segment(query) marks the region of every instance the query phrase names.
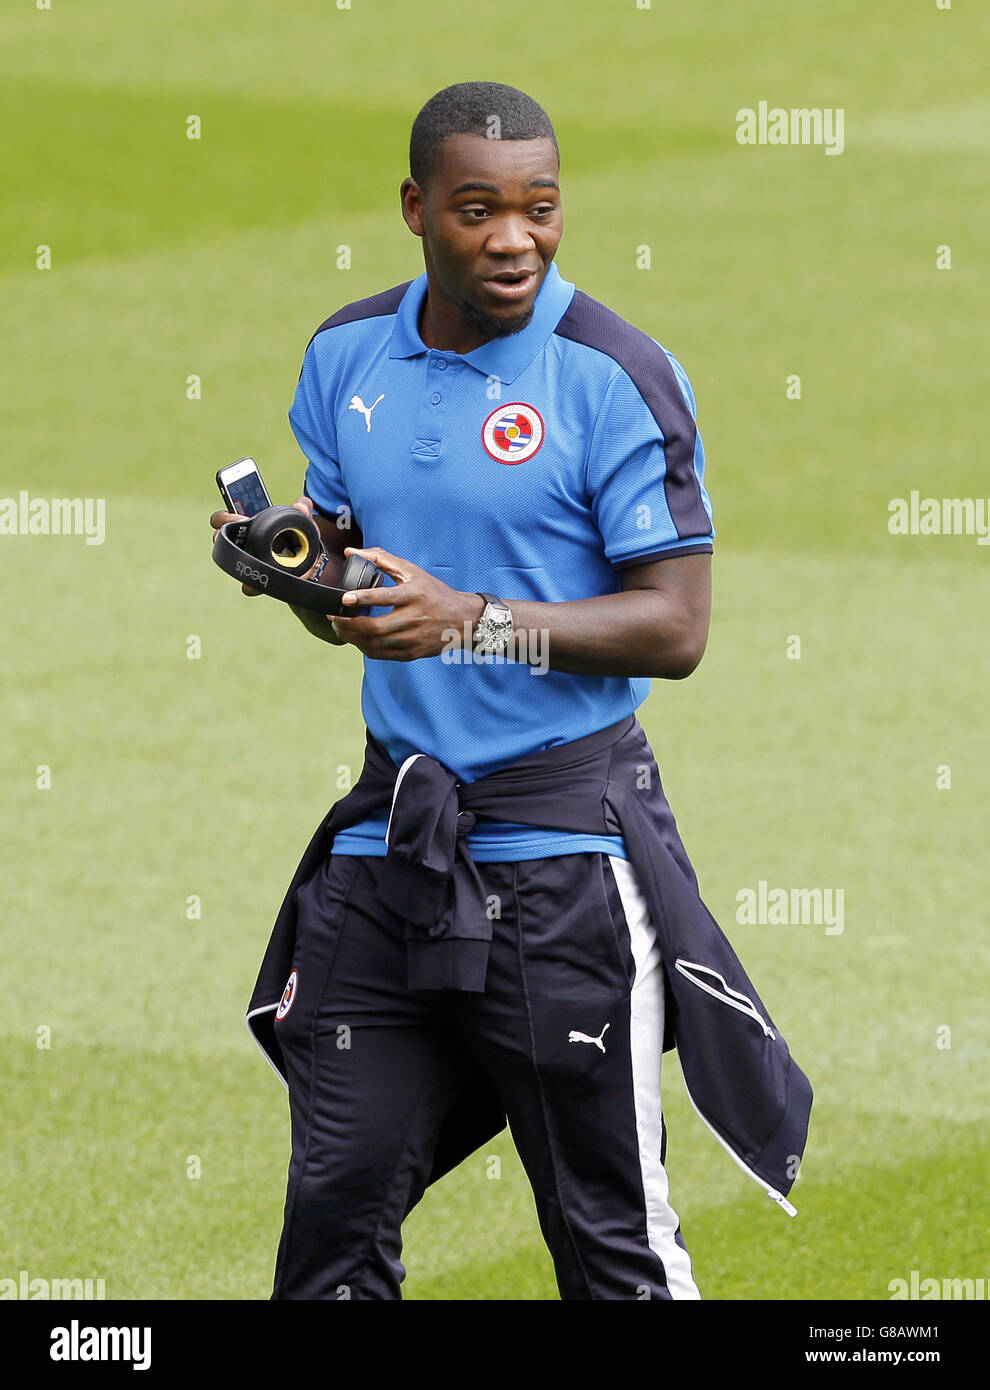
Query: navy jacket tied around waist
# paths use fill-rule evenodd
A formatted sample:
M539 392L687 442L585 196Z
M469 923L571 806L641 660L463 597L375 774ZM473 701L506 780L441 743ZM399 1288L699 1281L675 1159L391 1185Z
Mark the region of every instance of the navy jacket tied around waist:
M581 739L532 754L473 782L460 783L446 766L426 754L413 754L399 768L369 730L363 773L350 792L334 804L307 847L279 911L248 1010L248 1027L284 1083L284 1067L272 1023L292 965L295 941L295 895L328 859L336 833L388 805L387 849L378 895L406 924L410 987L482 990L492 929L484 889L464 839L478 817L622 838L656 929L665 974L665 1050L676 1047L691 1103L732 1156L792 1216L796 1212L787 1200L806 1141L813 1092L720 928L699 897L697 881L663 792L653 752L635 714ZM431 1183L504 1128L506 1118L486 1077L478 1068L446 1118L436 1150Z

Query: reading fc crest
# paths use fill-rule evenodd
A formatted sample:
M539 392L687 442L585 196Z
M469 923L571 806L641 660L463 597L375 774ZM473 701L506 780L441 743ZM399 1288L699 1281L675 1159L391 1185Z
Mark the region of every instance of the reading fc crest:
M294 1000L298 979L298 969L293 969L290 974L275 1015L277 1021L283 1020L290 1010Z
M488 455L502 464L518 464L532 457L540 448L545 436L544 422L538 411L526 403L518 402L500 406L487 417L482 428L482 442Z

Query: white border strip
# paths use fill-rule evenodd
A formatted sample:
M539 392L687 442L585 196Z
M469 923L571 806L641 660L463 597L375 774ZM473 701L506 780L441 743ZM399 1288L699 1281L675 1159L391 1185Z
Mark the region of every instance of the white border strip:
M270 1055L261 1043L251 1026L251 1019L257 1015L268 1012L274 1012L278 1007L278 1002L267 1006L261 1006L249 1012L245 1018L245 1023L253 1040L265 1059L287 1091L289 1090L287 1080L275 1065Z
M776 1189L767 1184L765 1180L752 1170L714 1128L702 1113L696 1104L689 1090L685 1078L685 1090L694 1109L706 1126L744 1172L761 1186L768 1197L778 1203L788 1216L795 1217L798 1213L796 1208Z
M415 753L406 758L401 765L397 774L393 789L392 800L384 837L386 846L389 844L389 833L397 795L402 781L406 773L414 762L425 754Z
M669 1200L669 1180L660 1158L662 1143L662 1113L661 1074L664 1025L664 975L656 931L630 862L609 854L628 930L635 969L630 995L629 1036L635 1118L649 1245L663 1263L669 1292L674 1300L698 1300L702 1297L693 1277L690 1255L674 1238L680 1221Z

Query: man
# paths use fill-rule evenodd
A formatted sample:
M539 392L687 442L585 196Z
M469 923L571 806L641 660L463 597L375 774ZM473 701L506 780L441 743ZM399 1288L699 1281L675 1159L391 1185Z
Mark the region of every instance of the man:
M388 576L371 615L328 618L294 610L314 636L355 645L366 656L362 700L369 747L362 779L319 829L287 893L248 1016L291 1094L292 1156L273 1298L400 1298L402 1221L434 1178L508 1121L532 1187L562 1299L699 1298L666 1180L659 1077L671 980L716 1015L698 1030L702 1054L730 1019L788 1058L748 985L726 943L717 969L697 950L706 915L635 712L655 677L681 679L695 670L707 643L713 533L691 387L681 367L658 343L564 281L553 261L563 230L557 140L546 112L521 91L478 81L441 90L416 117L401 195L404 221L423 242L423 276L338 311L317 330L306 351L289 422L309 462L301 508L313 511L337 568L356 550ZM793 1131L772 1114L756 1144L729 1144L740 1160ZM649 880L655 923L631 858ZM787 1207L754 1158L754 1175ZM740 1083L758 1109L760 1084Z

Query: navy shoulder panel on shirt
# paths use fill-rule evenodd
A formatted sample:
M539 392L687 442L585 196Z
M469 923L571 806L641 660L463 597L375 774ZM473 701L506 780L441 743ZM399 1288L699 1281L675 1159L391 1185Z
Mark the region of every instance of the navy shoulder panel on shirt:
M608 355L622 367L635 385L663 434L666 463L665 492L672 519L680 537L707 535L711 525L703 500L694 462L697 433L695 422L665 351L648 334L624 320L618 313L576 288L571 303L556 327L555 333Z
M334 327L374 317L388 316L396 313L406 291L412 282L408 281L404 283L344 306L321 324L314 333L306 349L320 332Z

